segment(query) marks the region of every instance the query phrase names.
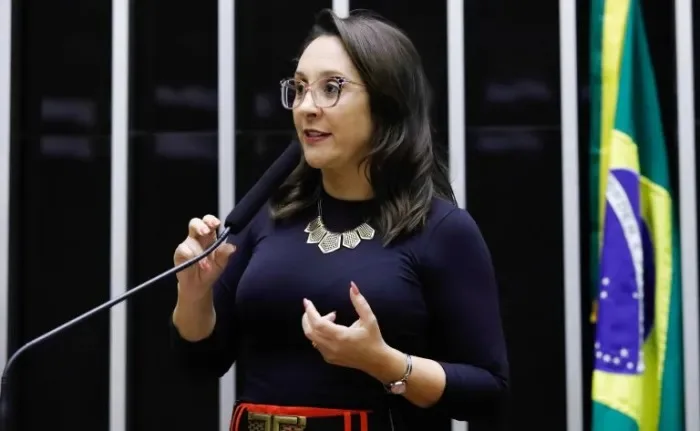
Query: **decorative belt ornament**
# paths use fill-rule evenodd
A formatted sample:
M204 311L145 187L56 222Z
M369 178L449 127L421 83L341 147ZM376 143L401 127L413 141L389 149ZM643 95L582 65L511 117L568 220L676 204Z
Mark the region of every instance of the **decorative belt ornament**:
M306 417L302 416L275 415L249 412L248 415L248 431L303 431L306 427L307 421Z

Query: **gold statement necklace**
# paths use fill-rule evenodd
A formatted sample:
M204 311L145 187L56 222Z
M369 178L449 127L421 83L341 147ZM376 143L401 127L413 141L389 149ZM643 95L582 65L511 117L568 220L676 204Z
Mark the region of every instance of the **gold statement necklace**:
M375 229L365 222L355 228L339 233L329 231L325 226L323 222L321 201L319 198L318 205L318 216L309 223L303 232L308 233L307 244L318 244L319 249L325 254L331 253L340 249L341 245L349 249L354 249L360 244L362 240L372 240L375 234Z

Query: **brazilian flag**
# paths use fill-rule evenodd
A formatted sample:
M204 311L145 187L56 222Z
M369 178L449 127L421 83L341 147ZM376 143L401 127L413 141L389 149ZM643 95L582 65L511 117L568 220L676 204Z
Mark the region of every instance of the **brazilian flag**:
M669 164L663 131L654 75L640 5L637 0L592 0L591 45L592 134L591 139L592 268L594 285L595 335L592 399L593 403L592 431L680 431L684 429L683 415L682 344L681 328L679 240L669 173Z

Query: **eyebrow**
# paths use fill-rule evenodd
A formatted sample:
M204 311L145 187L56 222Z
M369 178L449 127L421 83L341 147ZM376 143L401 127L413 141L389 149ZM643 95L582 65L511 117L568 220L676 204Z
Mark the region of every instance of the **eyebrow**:
M319 73L320 77L341 76L345 77L350 75L340 72L336 70L324 70ZM294 75L298 77L305 78L308 76L302 71L295 71Z

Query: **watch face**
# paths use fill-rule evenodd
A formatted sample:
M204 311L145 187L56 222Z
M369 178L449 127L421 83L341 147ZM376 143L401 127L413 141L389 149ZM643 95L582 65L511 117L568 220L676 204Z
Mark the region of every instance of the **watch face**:
M402 394L406 391L406 386L405 382L401 381L397 382L396 382L391 385L391 392L394 394Z

